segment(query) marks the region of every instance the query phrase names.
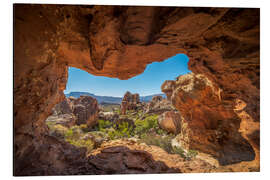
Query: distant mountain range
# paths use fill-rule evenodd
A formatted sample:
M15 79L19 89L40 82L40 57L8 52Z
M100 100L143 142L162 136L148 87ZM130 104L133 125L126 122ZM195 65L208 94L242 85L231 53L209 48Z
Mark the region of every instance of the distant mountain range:
M71 92L67 94L64 95L67 97L74 96L72 97L79 98L81 96L90 96L95 98L96 100L97 98L98 103L108 103L117 104L121 104L122 98L120 97L104 96L99 96L91 93L85 92ZM143 102L147 102L151 101L151 100L153 96L157 96L159 95L163 97L164 98L166 98L166 95L164 94L155 94L151 95L145 96L140 96L140 101Z

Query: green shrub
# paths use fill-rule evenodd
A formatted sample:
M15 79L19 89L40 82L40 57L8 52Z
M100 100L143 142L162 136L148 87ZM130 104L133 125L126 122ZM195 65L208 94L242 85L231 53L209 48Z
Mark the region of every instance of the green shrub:
M111 140L121 138L126 138L124 137L128 138L134 135L133 131L133 127L129 126L128 122L124 122L118 125L118 126L115 124L114 123L113 128L107 129L108 136Z
M92 152L90 151L94 149L94 147L95 143L91 140L89 139L85 140L79 139L67 138L66 141L71 144L78 147L85 147L87 148L87 152Z
M173 149L171 145L171 139L173 138L172 136L168 136L162 137L158 135L152 135L146 134L142 134L141 137L142 138L138 141L141 143L143 142L149 145L152 145L157 146L165 150L166 152L171 153L173 152Z
M185 152L182 148L178 147L174 147L176 146L172 147L172 152L171 153L173 154L177 154L181 156L183 158L185 158Z
M198 152L194 150L189 150L186 155L186 159L191 159L197 156Z
M159 131L160 129L158 125L158 115L150 115L145 118L146 119L141 120L139 119L135 120L135 128L134 130L135 134L139 135L139 136L146 133L151 129L153 129L155 131Z
M103 130L112 126L112 122L108 121L106 121L101 119L99 120L98 121L98 130L101 131L105 131Z
M87 124L82 124L78 127L84 132L82 133L86 133L89 132L91 128L89 128Z
M71 138L73 135L73 130L72 129L68 129L65 134L65 138Z

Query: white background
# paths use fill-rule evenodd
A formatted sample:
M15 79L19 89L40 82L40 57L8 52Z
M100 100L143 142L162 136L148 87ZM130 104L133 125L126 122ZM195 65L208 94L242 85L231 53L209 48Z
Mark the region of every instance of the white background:
M213 7L257 7L261 8L261 76L261 95L260 99L261 103L261 172L257 173L220 173L182 174L173 174L167 175L163 174L159 175L126 175L96 176L59 176L31 177L31 179L76 179L115 179L119 180L134 179L195 179L205 179L209 180L213 179L217 180L228 179L248 180L249 179L266 179L269 174L270 176L269 159L270 152L269 145L270 137L268 140L270 128L268 111L270 112L269 96L270 92L270 68L269 61L270 45L268 42L270 39L269 35L270 31L270 5L267 0L184 0L72 0L59 0L55 1L41 0L3 0L6 2L1 2L1 19L0 24L1 46L0 87L0 105L1 103L0 112L0 175L1 179L16 179L12 176L13 150L13 140L13 133L12 129L13 113L12 114L13 98L13 23L13 3L28 3L73 4L88 4L113 5L152 5L175 6L190 6ZM21 177L18 179L25 179L30 177Z

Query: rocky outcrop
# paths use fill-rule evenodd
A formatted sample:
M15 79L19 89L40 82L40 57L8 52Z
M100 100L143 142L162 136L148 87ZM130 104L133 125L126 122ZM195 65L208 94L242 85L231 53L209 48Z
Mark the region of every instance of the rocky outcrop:
M73 113L77 118L76 124L78 125L83 124L87 124L89 128L97 124L99 110L97 101L96 99L89 96L81 96L81 97L75 100L74 99L73 105L74 103L73 112Z
M181 116L179 112L173 111L168 111L159 116L158 121L160 128L161 128L170 133L177 134L180 132L181 128Z
M170 101L166 99L163 99L162 96L154 96L150 102L145 106L144 107L144 112L146 113L150 113L161 114L167 111L171 111L175 109Z
M238 98L247 103L245 111L251 118L253 123L259 123L260 101L260 85L259 81L260 75L260 22L260 10L255 8L229 8L151 7L107 6L40 5L14 4L14 11L14 143L15 175L31 173L31 164L44 163L39 170L40 174L46 174L46 169L55 167L60 163L65 165L66 161L58 161L59 163L45 163L49 160L55 158L55 154L46 154L46 159L37 159L44 151L43 145L50 147L52 142L45 138L48 132L44 121L50 114L53 107L64 99L63 91L67 82L68 66L76 67L95 75L128 79L143 72L147 64L156 61L161 61L178 53L185 53L189 58L189 68L192 72L202 74L217 85L222 91L222 100L230 105ZM54 151L61 153L69 148L62 148L66 145L58 145L59 151ZM58 173L65 171L58 169Z
M172 93L174 88L175 88L175 81L171 80L167 80L162 84L161 88L162 90L166 95L168 100L171 100Z
M140 102L139 94L135 93L137 94L131 94L130 92L126 92L122 100L121 105L121 114L125 115L127 110L137 110L139 106Z
M191 73L190 74L179 76L175 83L175 88L170 92L173 105L180 111L183 118L181 124L181 133L178 137L178 140L183 148L188 149L195 149L212 155L217 158L222 165L235 163L243 161L252 161L255 157L254 150L248 141L242 137L239 131L238 132L241 121L234 111L234 106L223 99L223 94L218 86L207 78L205 75ZM161 87L166 87L166 83Z
M70 101L69 98L65 98L65 99L54 107L52 111L53 113L53 115L67 114L71 114L72 112L72 106Z
M64 126L69 127L74 126L76 123L77 118L76 117L73 113L73 109L71 100L69 98L65 98L63 101L56 105L55 106L52 110L52 115L49 116L46 120L46 122L50 122L56 124L60 124Z
M58 104L53 108L53 112L51 116L50 116L45 120L48 122L52 122L56 124L60 124L64 126L70 127L75 125L86 124L90 127L96 125L98 117L99 111L99 109L98 104L96 99L89 96L82 96L79 98L72 98L74 97L67 98L63 101Z
M88 162L95 167L94 171L98 174L140 174L161 173L179 173L181 172L177 169L167 167L164 162L159 161L155 161L150 153L144 151L136 150L131 150L124 146L116 146L112 147L109 147L102 150L99 154L95 155L90 155Z
M93 167L87 163L86 154L86 148L78 148L68 143L62 142L58 138L51 136L45 136L42 140L43 144L38 148L33 144L29 145L29 149L26 150L24 156L19 159L17 159L14 165L14 169L17 176L24 176L59 175L69 175L94 174L93 170L92 172ZM28 142L31 137L23 136L25 137L19 136L22 138L20 142ZM18 156L20 154L15 154Z

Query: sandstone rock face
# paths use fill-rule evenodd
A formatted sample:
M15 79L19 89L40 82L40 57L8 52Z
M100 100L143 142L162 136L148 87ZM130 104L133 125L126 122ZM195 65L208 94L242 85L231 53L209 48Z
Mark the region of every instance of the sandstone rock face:
M65 98L65 100L56 105L53 109L53 115L49 116L46 120L48 122L53 122L57 124L60 124L64 126L70 127L75 125L86 124L90 127L94 126L97 122L99 110L97 101L96 99L89 96L82 96L79 98Z
M189 68L192 72L204 75L222 90L222 100L232 107L237 97L246 103L245 112L250 116L251 122L259 123L260 101L259 84L260 72L260 26L259 22L260 10L255 8L209 8L153 7L103 6L38 5L14 4L14 141L15 175L24 174L46 174L51 169L55 169L58 174L65 171L64 168L56 168L60 163L72 168L72 162L62 159L53 164L54 156L63 154L69 148L64 148L67 144L58 144L55 148L55 152L51 154L46 154L46 159L37 158L44 152L43 146L51 147L53 143L46 138L48 133L45 123L46 118L50 115L52 108L64 99L63 91L67 82L68 66L76 67L95 75L128 79L143 72L147 64L156 61L161 61L178 53L185 53L189 58ZM35 171L31 171L32 165L41 164ZM73 164L73 171L78 170L81 166ZM223 116L222 111L217 111ZM216 146L216 142L210 145Z
M78 125L83 124L87 124L89 128L90 127L94 126L97 122L98 115L99 111L97 100L95 98L88 96L81 96L81 97L75 100L74 102L73 113L77 118L76 124Z
M162 85L161 87L162 91L166 94L168 100L171 100L172 93L174 88L175 88L175 81L170 80L166 80Z
M144 111L145 113L149 113L162 114L162 113L167 111L171 111L175 109L170 101L166 99L164 99L160 96L154 96L150 102L145 106Z
M94 155L89 156L88 162L95 167L94 171L98 174L139 174L160 173L179 173L181 172L177 169L167 167L163 162L154 160L150 153L144 151L136 150L131 150L124 146L117 146L113 147L109 147L104 149L98 154L94 156Z
M181 124L181 133L178 137L178 140L184 149L196 149L206 153L211 154L219 160L220 164L230 164L243 161L252 161L255 157L254 150L248 141L242 137L238 130L241 121L234 111L234 107L226 101L222 99L223 96L219 87L203 75L191 73L190 74L179 76L175 83L175 87L170 94L172 94L171 99L173 104L181 113L183 117Z
M160 127L166 131L170 133L177 134L180 132L181 128L181 114L180 116L179 112L171 111L166 111L168 112L164 112L161 116L160 114L158 121Z
M71 114L72 112L72 106L70 102L69 98L65 98L65 100L56 105L53 109L53 111L52 109L54 115L67 114Z
M137 110L138 106L140 102L139 94L131 94L130 92L126 92L123 98L121 105L121 114L126 114L126 111L129 110Z

